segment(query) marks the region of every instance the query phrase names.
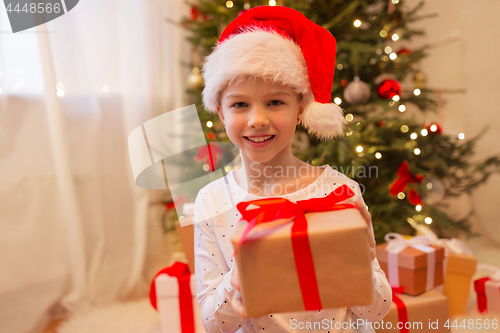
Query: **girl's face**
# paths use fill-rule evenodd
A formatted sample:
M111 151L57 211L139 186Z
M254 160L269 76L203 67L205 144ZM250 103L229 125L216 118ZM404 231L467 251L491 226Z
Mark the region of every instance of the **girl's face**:
M291 141L294 134L296 125L301 121L297 120L304 110L304 103L299 101L298 94L291 88L278 83L271 83L258 79L254 80L242 81L236 85L231 84L225 88L221 96L221 104L217 111L226 128L226 132L232 143L239 147L242 153L253 162L265 163L279 158L288 157L287 154L291 154Z

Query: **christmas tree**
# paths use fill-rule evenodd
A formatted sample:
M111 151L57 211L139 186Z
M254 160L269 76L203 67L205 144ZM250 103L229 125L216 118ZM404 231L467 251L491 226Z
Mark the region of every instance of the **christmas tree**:
M184 64L194 69L188 81L190 86L187 92L198 110L207 141L228 141L218 116L204 111L201 99L203 83L200 73L201 59L213 49L220 35L229 22L246 10L259 5L280 5L297 9L310 19L330 31L337 41L336 70L332 92L332 100L343 108L348 125L343 137L327 141L319 141L308 134L303 127L298 126L293 144L293 152L297 157L314 165L328 164L359 183L372 216L376 239L379 243L387 232L415 233L408 222L429 225L441 238L471 233L467 218L455 220L443 211L443 199L468 193L482 183L493 173L500 171L500 158L496 156L473 162L474 148L479 136L466 140L462 134L452 136L442 131L440 123L420 123L415 113L438 112L443 101L441 90L426 87L425 76L417 64L429 53L429 45L415 50L404 46L414 37L424 35L424 31L411 29L412 22L428 18L419 14L424 2L410 9L402 0L350 0L264 1L195 0L187 3L191 6L191 15L177 22L192 33L188 40L193 46L193 62ZM410 115L407 107L417 111Z

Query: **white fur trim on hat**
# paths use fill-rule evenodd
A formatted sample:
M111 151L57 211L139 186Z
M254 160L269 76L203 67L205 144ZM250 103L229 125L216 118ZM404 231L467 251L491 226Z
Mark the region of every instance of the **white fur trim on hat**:
M336 104L331 103L327 104L324 104L312 101L305 109L302 115L301 121L311 135L314 135L320 139L328 140L334 137L342 135L346 121L343 115L343 110Z

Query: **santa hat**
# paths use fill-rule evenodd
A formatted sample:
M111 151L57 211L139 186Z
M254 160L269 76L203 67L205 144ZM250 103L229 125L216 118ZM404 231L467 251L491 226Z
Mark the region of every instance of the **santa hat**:
M320 139L328 139L341 135L345 124L342 108L330 102L335 65L336 41L329 31L310 20L297 10L282 6L259 6L247 10L231 22L222 33L212 53L206 57L202 72L205 84L202 95L205 108L211 112L216 112L222 92L227 85L251 78L259 78L292 87L297 93L302 93L306 106L300 121L308 131Z

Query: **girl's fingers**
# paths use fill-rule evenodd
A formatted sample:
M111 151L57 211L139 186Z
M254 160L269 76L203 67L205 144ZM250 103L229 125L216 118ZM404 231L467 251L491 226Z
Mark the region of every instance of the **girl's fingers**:
M234 310L242 317L246 319L247 318L245 312L241 296L241 294L238 290L233 297L231 304Z

